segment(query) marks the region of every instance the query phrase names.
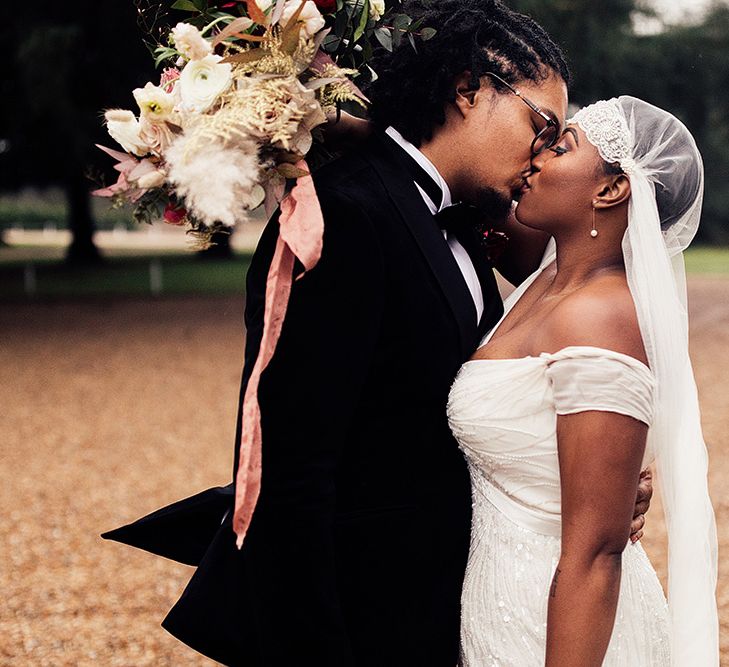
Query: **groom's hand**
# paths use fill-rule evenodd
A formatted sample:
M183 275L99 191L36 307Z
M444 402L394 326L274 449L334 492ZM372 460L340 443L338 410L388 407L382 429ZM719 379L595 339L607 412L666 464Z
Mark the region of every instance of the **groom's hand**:
M649 469L645 469L640 475L635 507L633 519L631 523L631 532L630 539L633 544L642 538L643 534L643 528L645 524L645 514L648 510L650 506L650 501L653 493L652 478L652 473Z

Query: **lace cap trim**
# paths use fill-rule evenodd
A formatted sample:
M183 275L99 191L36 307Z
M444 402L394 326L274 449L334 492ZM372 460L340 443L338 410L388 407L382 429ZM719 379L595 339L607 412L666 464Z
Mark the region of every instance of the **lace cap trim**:
M616 98L599 101L580 110L567 122L575 123L583 130L591 144L597 148L601 157L608 163L618 163L626 174L631 175L635 173L637 166L632 156L632 143L629 127Z

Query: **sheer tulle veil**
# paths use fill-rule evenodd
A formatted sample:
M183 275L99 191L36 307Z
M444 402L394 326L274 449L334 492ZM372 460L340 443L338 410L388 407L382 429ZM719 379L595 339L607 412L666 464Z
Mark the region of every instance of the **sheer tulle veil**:
M719 665L718 619L715 595L717 576L717 541L715 521L707 487L707 451L702 435L696 385L689 356L687 304L683 252L696 233L701 213L704 182L703 161L693 138L683 123L667 112L636 98L624 96L594 104L579 111L571 122L579 125L607 162L620 164L632 184L628 227L622 243L627 276L649 362L657 383L655 420L648 434L648 456L654 461L664 502L669 548L668 598L671 622L672 664L676 667Z

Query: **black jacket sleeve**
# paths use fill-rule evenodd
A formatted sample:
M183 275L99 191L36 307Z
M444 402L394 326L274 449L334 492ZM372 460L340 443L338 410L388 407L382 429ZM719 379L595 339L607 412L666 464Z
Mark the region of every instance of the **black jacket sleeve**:
M338 597L333 532L333 521L336 502L335 474L339 452L347 446L347 435L356 425L352 422L370 367L381 324L385 292L382 251L371 222L359 206L340 193L318 192L325 220L323 254L317 266L294 283L282 334L272 362L262 376L259 391L263 439L263 472L261 496L243 549L248 590L252 593L263 664L270 665L316 664L320 667L353 665L353 660ZM261 336L266 275L275 243L275 227L268 227L249 272L246 318L249 332L244 379L248 378Z

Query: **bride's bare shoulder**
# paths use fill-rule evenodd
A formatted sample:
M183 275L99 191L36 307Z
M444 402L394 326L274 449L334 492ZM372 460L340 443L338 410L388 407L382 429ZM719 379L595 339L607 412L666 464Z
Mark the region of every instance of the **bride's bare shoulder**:
M647 363L646 356L634 303L624 274L615 272L603 275L593 279L583 287L577 290L564 299L551 315L545 333L550 339L547 344L555 350L574 345L599 347L627 354Z

